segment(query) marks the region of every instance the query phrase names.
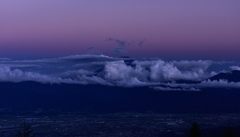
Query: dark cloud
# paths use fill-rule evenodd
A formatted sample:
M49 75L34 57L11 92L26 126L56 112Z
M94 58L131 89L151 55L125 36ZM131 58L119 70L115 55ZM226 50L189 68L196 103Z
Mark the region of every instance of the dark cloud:
M152 89L163 91L202 91L200 89L192 88L193 87L189 88L177 88L163 87L157 86Z
M113 38L110 37L110 38L105 39L108 41L114 41L112 42L116 43L121 46L128 46L126 45L130 46L131 44L127 41L125 41Z
M118 44L120 46L127 46L136 45L141 46L145 43L146 39L145 39L141 41L133 41L131 42L117 39L109 37L109 38L106 39L106 41L111 41Z
M94 46L91 46L87 47L88 50L90 50L94 48Z
M58 58L59 61L66 61L81 62L94 62L99 61L97 62L102 61L107 61L116 60L115 58L103 55L95 55L89 54L85 54L83 55L74 55L63 57Z
M146 40L145 38L144 40L139 42L138 45L138 46L142 46Z
M114 41L115 39L110 37L105 40L109 41Z
M123 47L115 47L117 48L112 48L111 51L115 53L126 53L127 52L125 48Z

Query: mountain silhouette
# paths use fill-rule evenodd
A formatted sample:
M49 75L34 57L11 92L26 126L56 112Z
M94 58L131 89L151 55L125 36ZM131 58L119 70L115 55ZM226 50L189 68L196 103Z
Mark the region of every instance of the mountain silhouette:
M240 94L238 90L232 89L204 89L200 92L171 91L172 92L158 91L148 87L137 87L127 88L110 86L98 85L63 84L42 84L42 83L27 81L29 82L12 83L14 82L0 82L0 108L4 109L20 111L33 111L40 108L46 110L76 111L95 113L129 112L147 112L149 111L163 113L240 113L240 107L239 98ZM0 109L0 114L7 112Z
M214 80L217 80L218 81L222 79L223 80L227 80L229 82L240 82L240 71L238 70L234 70L230 72L227 72L223 73L223 72L216 75L208 79L212 81Z

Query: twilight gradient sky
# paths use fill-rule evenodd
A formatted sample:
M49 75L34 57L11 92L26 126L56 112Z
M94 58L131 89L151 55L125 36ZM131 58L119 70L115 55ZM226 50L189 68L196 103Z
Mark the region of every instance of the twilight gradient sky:
M187 59L240 59L240 0L100 0L40 0L36 1L30 0L0 0L0 57L23 58L55 57L76 54L103 54L113 56L119 56L126 55L134 57L158 57L176 59L180 58Z

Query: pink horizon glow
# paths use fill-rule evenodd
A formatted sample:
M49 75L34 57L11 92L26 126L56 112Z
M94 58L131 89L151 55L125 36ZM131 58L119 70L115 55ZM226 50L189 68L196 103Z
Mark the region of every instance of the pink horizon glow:
M213 1L201 0L193 1L189 0L177 1L179 0L161 1L153 0L149 1L145 0L119 1L105 0L100 2L96 0L83 1L71 0L73 1L55 0L48 1L44 0L39 1L23 0L19 1L15 0L11 1L3 0L0 3L0 52L1 56L18 56L22 55L31 56L36 55L43 56L51 55L58 56L70 54L83 54L88 53L87 47L94 46L94 50L101 51L102 54L117 56L121 55L146 56L157 56L161 57L170 56L202 57L229 58L239 58L240 45L240 1L234 0L211 0ZM130 42L131 46L121 46L116 43L105 40L109 37ZM116 47L123 47L127 49L127 53L114 53L110 50ZM145 40L143 46L138 46L138 43Z

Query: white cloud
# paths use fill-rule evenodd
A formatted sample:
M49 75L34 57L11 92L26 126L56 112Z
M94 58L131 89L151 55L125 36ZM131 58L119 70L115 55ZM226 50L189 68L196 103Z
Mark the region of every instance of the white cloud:
M239 70L240 72L240 67L238 66L231 66L229 67L233 70Z
M71 71L67 71L58 75L57 76L64 79L70 79L75 82L77 83L90 84L99 84L113 86L113 85L102 78L94 75L94 73L90 71L84 70L78 69L80 70Z
M193 61L184 60L180 60L182 61L172 61L172 62L175 66L181 70L191 70L189 69L197 71L203 71L207 69L213 62L209 60L204 60L206 61L200 60L196 61L192 60Z
M229 82L226 80L220 79L219 81L215 80L211 81L212 80L207 80L200 82L202 83L194 84L180 84L172 83L162 84L168 86L169 86L173 88L175 88L180 87L184 89L188 89L195 88L193 89L209 88L240 88L240 82Z
M113 60L114 61L119 59L103 55L94 55L88 54L84 54L82 55L74 55L63 57L58 58L59 61L67 61L82 62L86 61L88 62L103 61L101 62L107 61L111 61Z
M6 67L1 67L0 70L0 81L18 82L27 81L33 81L45 83L78 83L76 82L75 82L70 79L64 79L57 77L53 77L46 75L41 74L34 72L24 72L18 69L11 70L10 68Z
M219 81L213 80L215 81L205 80L207 81L203 81L199 84L195 86L199 87L219 87L217 88L222 87L236 88L240 88L240 82L229 82L226 80L224 80L220 79Z
M128 81L132 79L136 79L140 82L151 84L156 83L169 82L167 81L173 82L177 80L191 80L195 81L204 79L211 75L212 74L210 74L206 72L207 67L206 63L202 66L204 67L198 67L199 69L193 68L195 69L186 70L182 71L173 64L175 63L170 62L166 62L162 60L155 60L153 61L135 61L132 63L136 66L134 67L133 67L126 65L123 61L119 61L111 62L106 63L104 71L98 76L102 76L103 78L111 83L115 83L116 84L121 83L125 83L130 82ZM179 62L178 66L182 64L180 63ZM185 65L188 62L184 62ZM198 62L199 64L202 62Z
M0 81L10 81L14 82L29 81L35 81L45 83L67 83L90 84L100 84L104 85L128 87L141 86L155 86L161 84L166 85L170 88L165 88L158 86L153 89L159 90L173 90L196 91L204 87L236 87L240 88L239 83L230 83L224 80L218 81L204 81L198 84L176 84L176 81L180 80L201 81L206 79L213 75L218 74L215 72L207 72L208 68L212 65L213 61L205 61L201 60L195 61L189 61L185 60L181 61L165 61L161 59L139 60L132 61L132 65L126 65L124 61L125 58L114 58L102 55L74 55L65 57L51 59L20 61L16 61L0 62ZM232 69L239 69L239 66L231 66ZM24 68L26 67L32 67L30 68ZM61 69L57 68L61 67Z
M0 58L0 61L4 61L2 62L6 61L10 61L12 59L8 58Z
M149 75L152 81L157 81L162 82L180 80L191 80L196 81L201 80L209 76L210 74L207 73L206 70L210 64L203 61L193 62L194 61L189 62L187 61L175 62L177 61L171 62L166 62L162 60L157 60L155 61L145 61L139 62L141 61L135 61L134 63L138 65L139 65L145 69L149 69ZM198 64L198 66L197 67L193 67L193 64ZM184 65L185 67L186 68L182 69ZM200 64L202 63L203 65Z

